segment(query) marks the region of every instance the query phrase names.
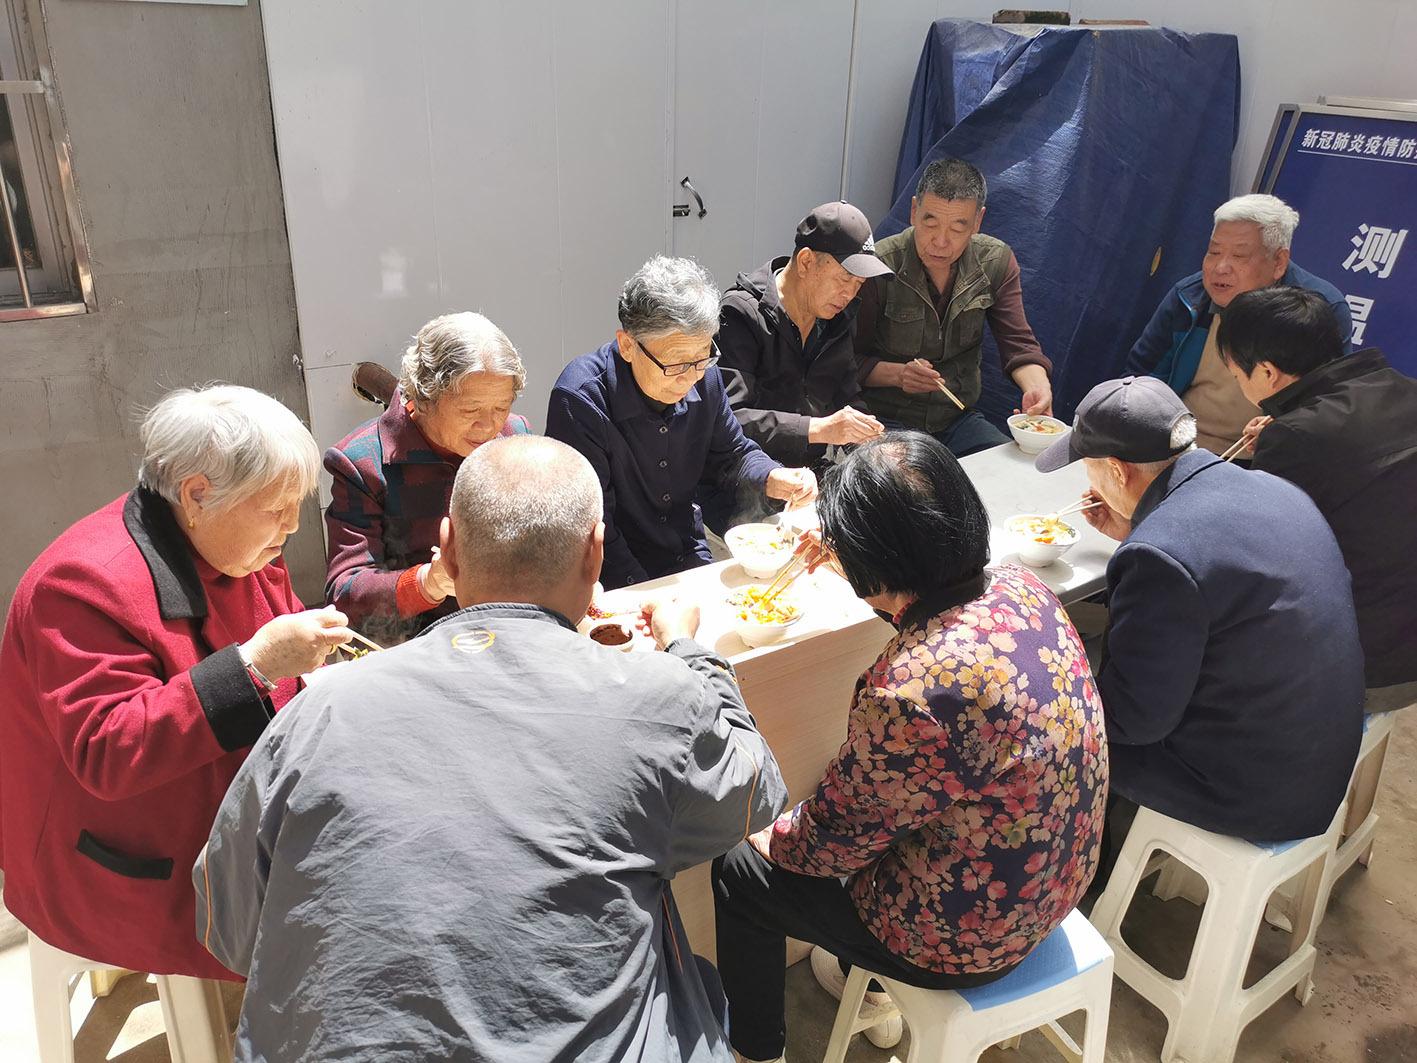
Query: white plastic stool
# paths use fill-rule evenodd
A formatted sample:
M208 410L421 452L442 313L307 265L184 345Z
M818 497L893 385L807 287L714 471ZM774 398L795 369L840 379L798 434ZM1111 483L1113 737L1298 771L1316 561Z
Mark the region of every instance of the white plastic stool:
M231 1058L230 1038L218 982L182 976L157 976L156 980L172 1063L228 1063ZM107 970L112 965L78 957L53 947L30 932L28 944L37 1039L41 1063L74 1063L72 1023L70 1017L70 994L73 980L87 972Z
M1332 883L1356 862L1368 867L1372 851L1374 834L1379 817L1374 809L1390 740L1399 710L1365 716L1363 737L1348 791L1346 820L1328 871L1328 885Z
M883 984L911 1031L907 1063L973 1063L993 1044L1015 1047L1022 1034L1039 1028L1071 1063L1103 1063L1110 1006L1113 956L1105 941L1081 913L1075 910L1012 971L997 981L977 988L956 991L920 989L854 966L849 974L823 1063L843 1063L851 1036L880 1019L876 1013L861 1021L860 1010L871 977ZM1086 1012L1086 1025L1081 1048L1057 1025L1056 1020L1079 1010Z
M1092 913L1093 922L1115 952L1115 974L1166 1015L1169 1027L1161 1055L1162 1063L1231 1063L1243 1028L1292 988L1302 1005L1313 991L1312 975L1317 956L1314 941L1326 865L1340 821L1337 817L1324 836L1265 846L1208 832L1143 807L1139 810L1105 890ZM1135 892L1156 865L1150 857L1158 851L1203 880L1207 889L1203 913L1185 976L1179 980L1166 977L1135 953L1122 939L1121 924ZM1243 989L1246 970L1267 901L1276 888L1302 873L1288 957L1255 985Z

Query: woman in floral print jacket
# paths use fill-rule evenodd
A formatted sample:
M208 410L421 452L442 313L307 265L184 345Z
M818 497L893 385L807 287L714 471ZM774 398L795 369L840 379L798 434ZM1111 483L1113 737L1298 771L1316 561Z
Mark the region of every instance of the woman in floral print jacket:
M1099 853L1108 778L1103 710L1080 639L1057 599L1035 575L1012 565L988 570L988 520L976 491L948 450L925 434L894 432L857 449L823 484L819 507L826 554L863 599L891 618L898 632L856 686L844 745L812 795L714 865L718 960L730 1006L730 1035L734 1048L747 1060L779 1059L785 1045L784 994L785 936L817 943L812 965L823 985L840 996L843 966L854 964L926 988L963 988L998 979L1019 963L1074 907L1092 879ZM898 1018L867 1031L883 1047L900 1038Z

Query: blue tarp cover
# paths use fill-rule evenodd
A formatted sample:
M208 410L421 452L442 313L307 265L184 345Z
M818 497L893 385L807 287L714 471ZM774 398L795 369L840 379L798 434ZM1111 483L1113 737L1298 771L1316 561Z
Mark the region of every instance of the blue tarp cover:
M1211 229L1211 212L1230 195L1230 161L1237 134L1240 82L1237 38L1227 34L1186 34L1164 29L1047 28L1032 34L967 20L945 19L931 25L915 77L894 182L892 209L876 228L879 237L908 227L911 196L924 166L943 155L964 158L980 168L990 185L983 231L1010 243L1021 265L1026 313L1054 369L1055 412L1066 419L1091 385L1120 373L1127 352L1171 284L1199 269ZM982 412L1000 422L1017 404L1018 390L1001 375L992 340L986 331Z

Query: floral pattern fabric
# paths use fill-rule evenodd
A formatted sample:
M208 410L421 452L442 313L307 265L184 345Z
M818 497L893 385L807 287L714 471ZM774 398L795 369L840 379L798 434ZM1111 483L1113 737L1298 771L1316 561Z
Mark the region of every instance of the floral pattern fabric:
M895 954L924 969L947 974L993 971L1016 964L1073 910L1094 875L1101 843L1108 773L1102 706L1080 638L1059 602L1037 576L1012 565L992 571L982 596L902 627L872 667L857 682L845 742L813 795L775 822L769 851L774 862L790 871L821 877L846 877L858 912L869 929Z

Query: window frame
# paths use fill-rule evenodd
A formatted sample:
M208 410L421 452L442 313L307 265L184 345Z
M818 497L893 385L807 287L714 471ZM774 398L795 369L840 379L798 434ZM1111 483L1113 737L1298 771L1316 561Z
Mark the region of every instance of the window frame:
M6 241L17 264L0 269L0 322L74 315L98 310L90 258L73 172L70 143L55 82L40 0L3 0L0 22L0 105L7 106L17 151L18 173L8 172L0 182L0 241ZM25 267L19 256L19 241L5 179L22 186L41 266Z

